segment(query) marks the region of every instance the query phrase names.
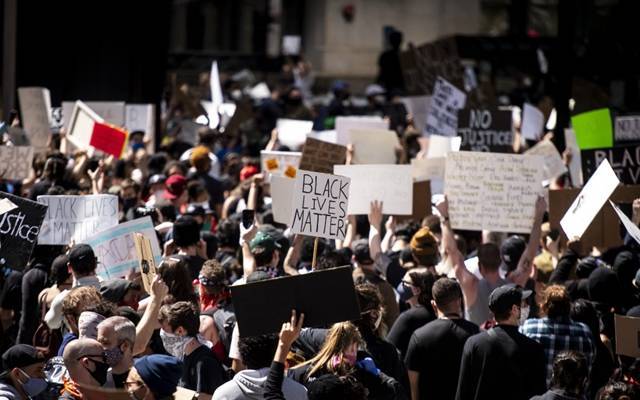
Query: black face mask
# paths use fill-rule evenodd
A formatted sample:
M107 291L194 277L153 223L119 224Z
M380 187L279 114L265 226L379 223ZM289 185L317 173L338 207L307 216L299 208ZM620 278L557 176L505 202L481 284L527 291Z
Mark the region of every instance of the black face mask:
M109 365L105 363L96 361L91 359L95 366L95 371L88 370L92 377L98 382L101 387L106 383L107 378L107 374L109 367Z

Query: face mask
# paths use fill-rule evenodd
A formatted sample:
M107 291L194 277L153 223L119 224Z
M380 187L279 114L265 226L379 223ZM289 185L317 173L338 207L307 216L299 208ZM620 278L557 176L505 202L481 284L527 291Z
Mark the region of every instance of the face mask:
M23 377L26 377L26 382L22 383L22 387L25 393L29 398L33 398L37 396L48 388L48 383L44 379L40 378L33 378L20 369L21 374L23 374Z
M145 147L144 143L133 143L132 146L132 150L135 152L139 150L144 148Z
M110 366L110 367L114 367L122 361L124 354L122 350L121 350L119 346L115 347L104 351L106 364Z
M520 316L519 325L524 325L524 324L528 317L529 316L530 308L529 306L524 306L522 307L521 308L521 314Z
M91 376L98 382L101 387L106 383L109 366L108 364L102 362L98 362L94 360L90 360L95 364L95 371L88 370Z
M161 329L160 334L165 350L170 354L180 360L183 360L186 345L191 339L191 337L185 336L181 336L174 334L166 332Z
M397 287L396 289L399 295L402 302L406 302L414 296L413 292L410 286L405 284L402 282L400 282Z

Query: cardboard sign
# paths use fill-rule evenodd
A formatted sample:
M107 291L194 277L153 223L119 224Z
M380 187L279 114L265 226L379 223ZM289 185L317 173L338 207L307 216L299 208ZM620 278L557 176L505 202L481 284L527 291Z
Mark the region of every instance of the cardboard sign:
M546 140L538 143L523 154L530 155L539 155L543 157L543 168L544 172L543 176L545 180L551 180L565 173L567 169L556 147L551 141Z
M66 137L68 141L78 148L82 149L86 149L90 147L91 138L93 134L93 129L96 122L104 123L104 119L101 117L84 103L80 101L76 101L69 120L67 133Z
M308 137L304 146L300 163L300 169L310 171L326 173L332 174L334 165L338 165L345 164L347 147L336 144L326 142L309 137Z
M412 201L413 209L411 216L396 216L396 221L402 222L400 221L410 220L420 222L427 216L432 215L431 188L431 181L425 181L421 182L413 182L413 197Z
M38 244L68 245L72 239L78 244L98 233L118 224L118 197L114 195L101 194L95 195L69 196L65 195L57 196L44 195L37 198L38 202L48 206L47 213L38 238Z
M582 163L581 152L578 146L574 131L570 129L565 129L565 142L566 148L570 151L572 156L571 160L569 164L569 170L571 178L571 181L575 187L581 187L583 183L582 168Z
M294 178L299 167L302 153L298 152L266 151L264 149L261 153L261 165L262 171L268 172L269 178L273 176L286 176L290 178Z
M522 115L521 134L526 139L537 141L542 137L544 126L544 114L536 107L528 103L524 103Z
M351 136L350 131L353 129L366 130L370 129L377 130L388 130L389 128L388 122L379 117L371 116L364 117L354 116L338 116L335 121L336 141L337 144L345 145L345 146L351 143Z
M29 139L30 145L38 149L46 149L49 138L51 134L50 122L51 116L51 104L50 93L48 89L41 87L24 87L18 89L18 93L21 115L22 124Z
M351 178L348 215L367 215L370 210L370 203L375 200L383 202L383 212L387 215L412 215L413 211L412 201L413 197L413 190L412 167L408 165L335 165L334 174Z
M147 148L151 153L155 153L155 105L151 104L126 104L125 109L125 123L124 127L130 132L140 131L144 132L144 139L147 144Z
M349 200L349 189L350 179L342 176L299 170L295 180L292 203L292 213L289 224L293 233L330 239L344 240L347 227L347 211Z
M396 160L396 149L399 145L399 141L395 131L387 130L363 129L350 129L351 142L354 147L353 164L395 164Z
M581 152L583 179L588 180L595 172L603 160L607 160L622 183L627 184L636 184L640 183L640 145L636 144L631 144L623 146L618 146L611 148L584 150Z
M275 175L271 177L270 185L270 189L272 201L272 210L274 221L284 224L289 224L292 213L293 201L293 196L295 184L295 179Z
M609 109L603 108L579 114L571 117L571 123L577 139L577 142L581 150L604 148L608 148L613 146L613 140L612 123Z
M105 230L91 237L84 240L83 243L89 244L93 249L100 263L96 272L98 276L104 279L112 279L126 276L129 270L138 268L138 258L135 249L134 233L141 233L150 240L153 257L156 263L160 263L162 255L151 218L149 216L142 218L126 222Z
M476 152L455 152L448 155L446 159L444 192L448 196L451 224L454 229L477 230L489 230L499 232L530 233L533 223L536 199L542 192L542 158L537 156Z
M461 149L464 150L505 153L513 153L513 146L514 138L512 128L512 112L508 110L501 110L494 108L487 109L467 108L460 111L458 118L458 135L462 137Z
M409 96L401 98L402 103L404 104L406 108L408 113L412 116L414 126L420 133L425 133L427 116L430 107L431 101L431 96Z
M615 314L616 354L637 358L640 357L640 318L631 317Z
M113 155L117 159L121 158L126 148L128 140L128 132L125 130L112 125L99 122L95 122L89 144L91 146L98 150L100 150L107 154Z
M16 270L20 270L24 269L29 259L34 246L37 242L43 220L47 211L47 206L19 197L4 192L0 192L0 199L6 199L17 207L13 207L9 204L6 204L5 210L0 216L0 264Z
M435 83L430 105L427 115L425 133L431 135L455 136L458 128L458 111L464 108L466 101L466 94L452 84L439 76Z
M636 115L632 116L620 116L615 118L615 141L640 141L640 115Z
M272 279L241 285L231 286L231 296L236 314L240 337L246 337L279 332L283 322L290 321L292 309L305 314L304 321L304 327L327 327L333 323L360 318L360 309L358 304L353 281L351 267L340 267L299 275Z
M0 176L2 179L13 180L22 180L28 178L31 172L34 153L34 147L20 146L0 146Z
M288 119L278 119L276 127L278 134L278 141L293 151L297 150L305 143L307 135L312 131L313 122L311 121Z
M609 201L610 205L611 205L628 233L634 240L640 244L640 228L629 219L610 199Z
M136 231L133 235L134 245L136 252L137 264L140 271L145 291L150 295L152 292L152 284L157 274L157 267L155 266L161 263L162 258L159 252L159 248L157 245L157 239L155 232L150 236ZM158 249L158 254L154 248L153 239L155 237L155 245Z
M574 201L560 222L562 228L569 239L579 239L585 231L606 201L620 183L616 175L607 160L604 160L598 169L584 187L578 196Z

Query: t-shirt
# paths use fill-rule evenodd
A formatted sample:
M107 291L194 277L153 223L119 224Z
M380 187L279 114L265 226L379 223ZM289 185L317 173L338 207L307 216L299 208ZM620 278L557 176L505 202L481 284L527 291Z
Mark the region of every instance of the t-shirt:
M427 308L421 305L408 310L400 314L400 315L392 327L386 339L390 342L395 345L404 358L410 339L415 330L434 320L435 316L431 308L432 307Z
M188 355L184 356L183 375L178 385L179 386L201 393L212 394L221 385L225 382L225 373L220 363L215 357L212 352L208 347L201 345Z
M420 397L446 400L455 398L461 359L465 342L471 336L479 332L478 326L473 323L463 319L437 319L416 330L411 337L405 359L405 363L408 369L419 373L419 387Z

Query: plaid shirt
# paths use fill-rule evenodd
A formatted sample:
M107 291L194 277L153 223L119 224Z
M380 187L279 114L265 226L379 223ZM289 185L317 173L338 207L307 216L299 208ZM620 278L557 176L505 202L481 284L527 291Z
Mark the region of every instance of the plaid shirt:
M586 356L589 371L595 354L595 346L591 331L585 324L573 321L567 317L550 318L546 317L538 319L529 319L525 321L524 325L520 327L520 332L528 337L537 341L543 346L547 360L547 386L551 381L553 361L555 356L563 351L575 351L580 352Z

